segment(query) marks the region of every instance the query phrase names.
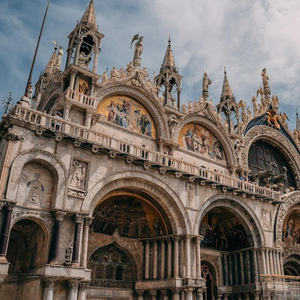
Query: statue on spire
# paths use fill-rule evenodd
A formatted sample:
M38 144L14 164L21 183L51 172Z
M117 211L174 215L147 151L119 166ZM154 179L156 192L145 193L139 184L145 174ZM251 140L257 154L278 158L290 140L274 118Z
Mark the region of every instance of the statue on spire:
M133 37L131 44L136 40L137 40L136 45L135 43L135 48L133 60L133 66L137 68L141 65L141 55L143 51L143 42L144 38L143 36L139 36L139 34L138 34Z
M212 82L208 77L206 72L205 71L203 75L203 79L202 88L203 88L202 92L202 96L204 100L208 100L207 99L209 96L208 88L210 84L211 85Z

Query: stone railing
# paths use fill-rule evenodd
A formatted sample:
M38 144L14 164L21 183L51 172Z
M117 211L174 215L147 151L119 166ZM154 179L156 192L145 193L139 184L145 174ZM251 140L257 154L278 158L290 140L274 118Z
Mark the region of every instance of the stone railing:
M74 101L80 104L94 108L96 108L97 100L96 98L92 97L74 90L69 88L60 96Z
M265 297L272 296L273 298L271 299L300 299L300 277L298 276L273 275L260 275L261 280L262 284L263 296Z
M221 187L225 193L227 189L233 191L234 194L240 193L246 198L246 194L254 196L273 200L274 201L280 201L280 193L254 184L239 180L239 179L219 173L210 170L184 161L165 154L142 147L137 146L117 140L113 137L96 132L84 126L72 123L33 109L17 106L13 113L9 116L16 119L21 120L29 124L36 125L40 131L50 130L56 133L57 138L61 138L65 135L73 137L80 146L80 142L87 142L93 144L92 150L95 154L99 149L104 149L108 150L111 157L115 157L118 154L126 154L127 161L138 161L143 163L145 169L152 167L157 168L162 173L169 171L174 173L175 177L186 177L190 181L199 180L201 184L212 184L212 188Z

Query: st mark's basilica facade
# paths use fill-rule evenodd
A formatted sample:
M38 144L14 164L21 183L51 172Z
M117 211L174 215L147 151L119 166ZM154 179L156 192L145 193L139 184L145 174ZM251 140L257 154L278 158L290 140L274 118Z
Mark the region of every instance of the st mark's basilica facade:
M33 90L31 86L15 107L3 117L0 126L0 170L0 299L65 300L150 299L199 300L256 299L299 299L300 253L300 154L299 126L294 130L288 128L286 114L280 111L278 97L272 95L266 68L261 71L262 84L254 94L251 107L235 100L225 71L221 97L216 107L209 98L209 86L211 82L207 73L203 75L202 93L197 101L181 104L181 77L176 66L169 39L159 72L152 81L145 67L141 67L143 36L134 36L134 59L121 69L112 68L101 75L97 74L99 52L104 35L98 31L93 1L91 1L83 16L69 36L69 44L66 50L66 68L61 67L63 48L56 48Z

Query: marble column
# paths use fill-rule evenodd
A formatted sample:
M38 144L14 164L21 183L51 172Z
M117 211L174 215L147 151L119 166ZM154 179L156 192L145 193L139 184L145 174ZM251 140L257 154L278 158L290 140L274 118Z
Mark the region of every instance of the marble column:
M160 242L160 259L161 257L160 266L160 279L164 279L165 277L165 241L163 238Z
M270 273L271 275L274 274L273 263L272 254L272 250L266 250L268 251L269 263L270 269Z
M169 300L169 294L168 290L160 290L161 296L161 300Z
M284 271L283 260L283 253L281 250L280 255L280 262L281 270L281 274L284 275Z
M270 264L269 257L269 253L268 251L270 250L266 249L265 250L266 267L266 274L270 274Z
M78 300L86 300L87 297L86 292L89 286L90 282L88 281L81 281L79 285L78 296Z
M158 263L158 245L157 240L154 240L153 245L153 280L156 280L157 279Z
M203 292L202 288L197 288L196 293L196 300L203 300Z
M191 276L191 251L190 249L191 237L190 235L186 235L185 238L185 248L186 264L186 277L190 278Z
M266 263L265 251L262 247L260 250L262 263L262 270L261 274L267 274Z
M180 293L182 289L180 288L173 288L172 291L172 300L180 300Z
M245 274L244 265L243 252L241 252L239 253L240 257L240 262L241 278L241 284L244 285L245 283Z
M179 236L175 236L173 237L174 241L174 265L173 263L174 269L174 277L177 278L179 277L179 242L180 238Z
M91 112L87 112L86 115L85 123L85 127L90 128L91 127L92 113Z
M2 232L2 237L0 245L0 260L6 261L6 257L7 249L9 241L10 231L12 215L13 209L16 203L8 202L6 206L6 217L3 225Z
M238 277L239 279L238 272L238 258L237 253L234 253L235 267L235 285L238 285L239 283Z
M259 300L260 292L261 291L255 291L251 293L254 295L254 300Z
M74 90L75 79L77 72L78 71L73 70L71 71L70 82L69 87Z
M202 240L202 237L198 236L197 236L195 240L196 244L196 278L201 278L201 261L200 244Z
M186 294L185 300L193 300L193 292L194 288L190 287L188 288L186 288L185 291L185 296Z
M224 300L228 300L228 294L224 294Z
M277 274L280 275L281 275L281 269L279 255L280 257L280 252L279 251L275 251L277 266Z
M144 290L136 290L137 296L138 294L137 300L143 300L144 299L143 294L144 294Z
M149 292L151 296L151 300L156 300L157 298L157 291L155 290L149 290Z
M90 226L94 218L88 217L84 219L84 227L82 243L82 248L81 265L84 269L85 268L87 267L87 254L88 244L89 232Z
M228 286L227 285L229 284L229 280L228 265L227 254L228 256L227 252L226 254L223 254L224 270L224 285Z
M253 249L253 258L254 274L254 281L257 282L258 282L259 278L258 277L258 265L257 254L257 250L255 249Z
M244 299L246 300L250 300L250 293L245 293L244 295Z
M69 291L68 296L68 300L77 300L78 292L79 280L75 279L70 279L69 281L68 279Z
M63 220L66 214L66 212L64 211L56 211L54 212L55 218L55 226L52 237L52 244L51 251L49 259L49 263L52 264L57 264L58 262L59 249L60 247L61 229Z
M96 75L98 63L99 58L99 54L100 50L98 49L96 49L94 53L94 57L93 68L93 73L95 73Z
M172 241L170 237L168 237L167 240L167 278L171 278L172 274Z
M46 277L48 278L44 278L45 285L44 294L43 300L54 300L54 286L57 281L57 278L50 278Z
M232 260L232 256L233 255L229 254L228 254L227 258L228 256L229 268L229 272L228 270L229 274L229 285L233 285L233 275Z
M4 223L4 211L2 210L3 208L4 206L5 208L6 202L0 202L0 242L1 244L2 236L2 230Z
M247 277L248 281L247 282L248 284L252 282L251 273L250 255L249 250L247 250L246 252L246 256L247 272Z
M145 280L148 280L150 277L150 273L149 275L150 271L150 243L151 242L147 241L145 243L145 260L144 258L145 264Z
M79 266L79 262L80 246L81 235L83 219L83 216L79 214L76 214L75 219L75 229L74 236L73 251L72 262L72 266L77 267Z

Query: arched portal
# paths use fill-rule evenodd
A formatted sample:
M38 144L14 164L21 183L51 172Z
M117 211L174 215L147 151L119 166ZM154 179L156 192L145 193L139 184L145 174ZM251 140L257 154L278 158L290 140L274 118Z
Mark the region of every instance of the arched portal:
M300 256L298 255L291 255L285 259L284 266L284 275L293 276L300 276Z
M45 233L41 226L35 222L27 219L23 219L14 224L11 230L9 243L7 253L7 259L10 264L9 267L9 273L24 273L36 268L43 266L47 260L47 238Z
M155 201L146 195L144 194L138 194L131 191L123 190L121 191L115 191L106 196L104 200L96 208L93 214L94 220L92 224L93 231L96 232L111 235L117 230L119 235L122 237L133 238L147 238L157 236L164 236L171 232L168 219Z
M253 236L257 229L254 224L249 212L237 203L222 201L213 203L204 210L200 225L199 232L203 237L201 244L201 256L204 261L202 263L202 276L209 276L206 281L207 289L205 296L207 300L212 299L216 299L218 294L218 288L223 287L233 287L237 285L250 285L256 282L260 271L257 258L256 243L260 240L257 236ZM216 265L216 275L213 271Z

